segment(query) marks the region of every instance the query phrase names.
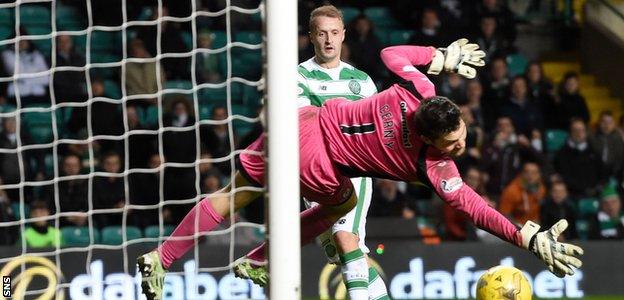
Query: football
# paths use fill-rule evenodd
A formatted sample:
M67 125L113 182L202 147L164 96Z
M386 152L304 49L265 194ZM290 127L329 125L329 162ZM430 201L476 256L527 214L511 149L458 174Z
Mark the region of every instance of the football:
M532 296L532 289L527 279L519 269L508 266L497 266L489 269L479 278L477 285L476 298L480 300L530 300Z

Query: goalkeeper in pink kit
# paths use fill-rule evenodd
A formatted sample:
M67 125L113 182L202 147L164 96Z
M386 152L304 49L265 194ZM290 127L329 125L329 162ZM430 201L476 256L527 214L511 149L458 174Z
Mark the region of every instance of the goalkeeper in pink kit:
M353 208L356 202L350 177L376 177L409 182L420 182L432 188L440 198L468 215L475 225L515 245L529 250L546 263L550 271L560 277L573 274L573 269L582 266L578 257L583 251L577 246L557 242L557 237L568 226L565 220L560 221L547 231L539 232L540 226L529 221L520 229L491 207L469 187L464 184L451 157L462 153L465 149L466 127L460 116L459 108L447 98L435 96L434 85L415 66L425 66L429 74L437 74L444 70L472 78L476 75L473 66L482 66L484 53L462 38L444 49L414 46L397 46L384 49L381 54L384 64L404 80L373 96L354 102L339 98L327 101L322 107L305 106L299 110L300 164L301 194L307 199L321 204L301 212L301 242L306 245ZM143 291L149 299L161 299L165 270L177 259L183 256L194 244L194 235L214 229L229 213L232 200L237 211L258 196L258 192L238 191L241 186L263 186L265 163L262 156L244 152L240 157L240 167L234 180L237 192L230 198L230 185L200 201L189 213L168 239L157 249L138 258L138 265L143 277ZM265 258L265 246L261 245L246 256L251 260L262 262ZM266 272L262 266L260 274L243 274L257 282L266 282ZM247 149L258 151L263 149L264 137L260 138ZM364 276L362 282L369 280Z

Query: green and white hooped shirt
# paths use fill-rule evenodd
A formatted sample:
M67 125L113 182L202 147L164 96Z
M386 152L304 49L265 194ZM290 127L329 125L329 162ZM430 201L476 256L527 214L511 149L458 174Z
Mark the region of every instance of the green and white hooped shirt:
M340 97L355 101L372 95L376 93L377 89L374 83L369 76L365 72L361 71L346 63L341 61L338 67L330 69L324 68L317 64L314 57L298 65L298 97L299 107L310 105L318 106L322 106L326 100Z

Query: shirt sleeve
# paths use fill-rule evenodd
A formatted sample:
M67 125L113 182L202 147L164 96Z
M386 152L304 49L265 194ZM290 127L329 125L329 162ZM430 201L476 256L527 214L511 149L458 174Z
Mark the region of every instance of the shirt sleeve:
M377 93L377 88L375 84L372 80L370 76L368 76L365 83L367 85L367 89L363 89L368 92L370 92L363 95L366 97L369 97Z
M433 84L426 75L416 69L416 66L426 65L430 63L434 55L435 51L435 47L409 46L394 46L386 48L381 51L381 58L388 69L405 80L411 81L418 92L425 98L435 96L435 88Z
M517 227L501 214L487 204L485 200L480 196L471 188L463 183L455 164L450 158L443 157L433 159L429 158L425 159L425 166L428 183L435 191L438 196L452 207L466 213L476 226L491 233L504 240L520 247L522 242L520 233Z

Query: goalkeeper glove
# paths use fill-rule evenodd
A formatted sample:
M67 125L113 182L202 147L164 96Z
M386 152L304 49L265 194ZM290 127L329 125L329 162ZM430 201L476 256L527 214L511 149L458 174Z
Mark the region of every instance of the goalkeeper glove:
M448 72L452 72L457 73L467 78L471 79L476 76L475 66L484 66L485 64L483 59L485 56L485 52L479 49L479 45L472 43L469 44L467 39L463 38L452 43L446 48L437 48L434 56L428 70L428 74L439 74L443 67Z
M558 277L562 277L575 274L571 267L580 268L583 263L577 257L583 254L582 248L571 244L557 242L557 240L560 234L567 228L568 224L566 220L562 219L555 224L548 231L539 232L540 226L533 222L527 221L520 231L522 238L522 246L533 253L546 264L549 270Z

